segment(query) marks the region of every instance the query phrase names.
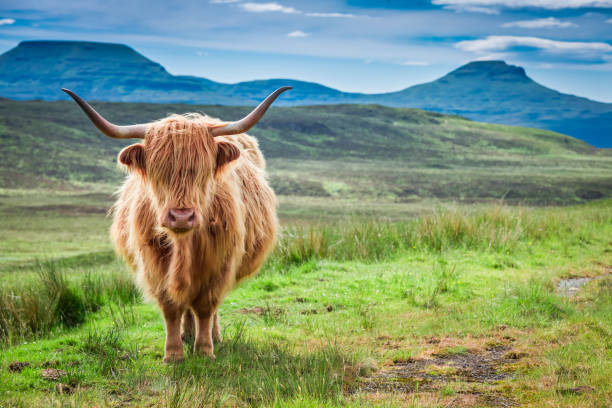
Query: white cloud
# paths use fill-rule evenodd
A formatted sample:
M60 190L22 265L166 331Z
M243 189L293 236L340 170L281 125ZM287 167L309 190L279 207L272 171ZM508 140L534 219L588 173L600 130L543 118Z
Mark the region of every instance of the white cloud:
M517 8L531 7L555 10L570 8L584 8L588 7L597 8L608 8L612 7L612 0L432 0L433 4L466 10L469 7L494 7Z
M16 20L15 20L11 18L2 18L4 19L0 19L0 26L3 25L9 25L14 24Z
M446 7L457 11L462 11L469 12L486 14L491 15L496 15L500 13L497 9L493 8L476 6L454 6L450 5Z
M612 24L612 18L611 18L607 20L606 19L606 23Z
M401 65L410 66L427 66L431 64L425 61L405 61L401 63Z
M479 56L478 57L473 59L475 61L484 61L501 60L505 60L511 57L507 54L503 53L490 53L492 54L487 54Z
M254 3L248 2L246 3L240 3L239 6L246 11L251 12L259 13L268 12L279 12L288 14L295 13L301 13L297 10L295 8L284 6L278 3L273 2L263 3Z
M287 34L288 37L297 38L301 38L308 37L310 34L304 32L300 30L296 30Z
M258 13L271 12L279 12L289 14L302 14L302 11L292 7L284 6L276 2L256 3L252 2L240 3L240 0L211 0L210 3L221 4L239 3L238 6L246 11ZM354 18L359 16L350 13L328 12L306 12L305 15L309 17L322 18Z
M526 28L530 29L539 28L562 28L577 27L577 25L568 21L564 21L557 19L553 17L538 19L530 20L525 20L510 22L503 24L502 27L506 28L515 27Z
M606 60L612 58L612 46L606 43L596 42L559 41L535 37L503 36L489 36L485 38L477 40L469 40L458 42L455 47L464 51L480 54L480 60L491 55L499 55L504 52L512 53L515 47L523 47L535 49L558 59L567 60L579 60L588 61L593 59Z
M312 12L310 13L306 13L307 16L312 17L333 18L352 18L357 17L357 16L353 14L339 13L334 12L332 13L326 13Z

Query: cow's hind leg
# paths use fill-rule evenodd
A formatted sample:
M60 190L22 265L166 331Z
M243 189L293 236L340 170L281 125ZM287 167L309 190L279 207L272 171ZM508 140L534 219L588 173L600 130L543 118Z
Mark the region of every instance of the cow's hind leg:
M169 301L161 301L160 303L166 327L166 336L164 357L163 361L167 363L170 362L177 362L183 360L183 345L181 339L180 333L181 317L183 313L183 309Z
M212 337L214 341L214 342L218 343L222 342L222 337L221 335L219 321L218 313L217 311L214 315L213 322Z
M182 320L181 335L181 339L185 342L192 343L195 337L195 322L193 313L190 309L186 309L183 315Z

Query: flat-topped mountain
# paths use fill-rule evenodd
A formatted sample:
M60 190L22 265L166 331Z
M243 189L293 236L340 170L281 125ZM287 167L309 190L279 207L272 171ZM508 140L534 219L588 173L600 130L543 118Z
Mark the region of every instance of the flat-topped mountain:
M0 96L20 100L36 99L51 100L66 99L60 88L70 88L89 100L136 102L238 105L254 105L273 90L283 85L291 85L295 88L278 100L277 105L304 105L350 103L373 103L396 107L413 107L444 113L457 114L479 121L544 128L571 135L599 147L612 147L612 105L558 92L543 86L530 79L523 68L506 64L502 61L485 61L471 62L432 82L410 87L401 91L381 94L347 93L315 83L285 79L272 79L226 84L191 76L176 76L169 73L159 64L153 62L126 45L105 43L58 41L26 41L0 56Z

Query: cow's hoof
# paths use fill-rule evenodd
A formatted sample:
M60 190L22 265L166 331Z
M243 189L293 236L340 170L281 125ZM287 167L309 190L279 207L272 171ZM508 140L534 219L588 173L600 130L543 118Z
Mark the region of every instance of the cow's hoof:
M210 358L212 360L216 360L216 357L213 351L213 347L196 347L195 349L195 353L199 355L206 356Z
M212 336L215 343L220 343L224 340L223 339L221 335L222 334L216 333L218 334L213 334L213 336Z
M169 364L178 363L182 362L184 358L183 355L184 354L167 354L169 355L165 355L163 359L163 362Z
M216 358L215 354L211 351L209 352L205 352L201 351L197 353L198 355L205 356L214 361Z

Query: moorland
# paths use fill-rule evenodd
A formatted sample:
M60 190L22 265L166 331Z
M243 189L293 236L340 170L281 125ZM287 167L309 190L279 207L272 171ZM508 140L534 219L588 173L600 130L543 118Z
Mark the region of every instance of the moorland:
M461 406L606 407L611 399L612 266L612 158L610 152L554 132L473 122L460 117L370 105L317 106L273 109L253 131L266 155L271 181L279 195L282 230L277 247L258 276L231 293L220 310L224 341L216 346L216 362L192 354L187 341L185 363L173 365L162 364L164 328L157 306L142 297L124 264L115 256L107 236L110 220L106 213L123 174L116 167L116 154L125 143L100 136L74 105L64 102L16 102L2 99L0 103L0 222L0 406L143 406L283 406L296 407L347 406L424 407ZM154 120L172 112L200 111L229 120L241 117L249 108L213 106L95 103L101 113L120 124Z

